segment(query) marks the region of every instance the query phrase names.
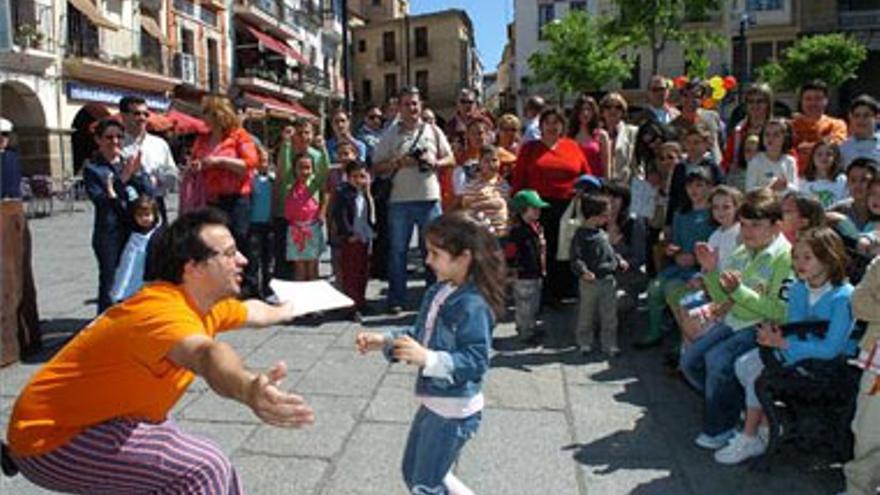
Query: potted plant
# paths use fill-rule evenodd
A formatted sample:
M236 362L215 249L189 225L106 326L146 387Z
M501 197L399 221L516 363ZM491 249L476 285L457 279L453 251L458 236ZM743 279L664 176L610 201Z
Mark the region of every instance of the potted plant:
M17 44L23 47L39 49L42 45L45 35L34 25L25 23L17 27L14 39Z

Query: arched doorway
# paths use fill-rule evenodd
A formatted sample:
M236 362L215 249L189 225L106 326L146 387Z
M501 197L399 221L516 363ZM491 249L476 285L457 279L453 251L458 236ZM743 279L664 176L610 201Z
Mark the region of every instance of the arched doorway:
M74 118L71 126L74 130L71 139L71 143L73 150L73 156L74 174L79 174L86 160L91 157L97 148L93 135L93 125L100 119L110 116L110 112L105 105L98 103L88 103L81 108Z
M25 84L15 81L6 81L0 84L0 115L12 122L15 128L13 146L17 148L20 154L23 174L27 176L38 174L51 174L49 139L45 113L42 104L36 93Z

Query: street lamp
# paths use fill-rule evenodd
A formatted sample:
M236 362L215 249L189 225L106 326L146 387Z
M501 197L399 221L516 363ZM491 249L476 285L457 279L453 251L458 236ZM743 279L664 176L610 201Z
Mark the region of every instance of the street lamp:
M749 0L744 0L744 5L742 10L739 15L739 30L738 35L734 37L733 43L736 77L739 82L739 94L742 95L745 87L749 79L748 58L748 48L746 36L748 29L756 23L754 15L749 11L747 1Z

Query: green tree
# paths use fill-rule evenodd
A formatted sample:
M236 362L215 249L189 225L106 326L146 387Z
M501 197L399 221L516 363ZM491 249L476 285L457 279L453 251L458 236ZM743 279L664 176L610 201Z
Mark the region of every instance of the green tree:
M619 12L617 18L607 26L608 30L626 35L632 47L649 46L651 53L651 74L658 74L658 58L670 42L679 42L685 49L685 54L690 63L702 67L707 61L705 53L708 48L722 46L725 41L721 34L704 31L686 30L682 26L689 22L698 22L708 20L710 15L723 7L723 0L614 0Z
M555 84L562 98L568 93L575 91L597 91L610 82L620 81L628 77L634 62L621 55L621 50L628 42L624 36L609 34L603 27L605 19L595 17L581 11L572 11L564 18L545 25L542 31L543 38L548 44L548 50L534 53L527 60L536 82L549 82Z
M831 87L836 87L848 80L856 77L857 70L867 57L867 48L856 40L843 34L828 34L806 37L798 40L793 46L786 50L781 60L769 62L758 69L759 80L769 83L776 90L795 90L806 82L820 78Z

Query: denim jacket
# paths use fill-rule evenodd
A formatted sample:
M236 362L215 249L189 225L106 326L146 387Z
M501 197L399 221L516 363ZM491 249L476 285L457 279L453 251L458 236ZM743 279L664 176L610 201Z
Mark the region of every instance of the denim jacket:
M424 376L424 369L420 369L416 384L416 395L442 397L471 397L481 392L482 380L489 366L489 353L492 331L495 321L490 307L472 282L467 282L452 293L439 308L434 331L426 348L436 352L445 376ZM419 342L423 339L427 314L432 301L443 284L438 283L429 288L424 297L415 323L412 327L389 331L385 333L387 343L383 351L387 359L392 360L392 349L391 340L404 335L408 335Z

